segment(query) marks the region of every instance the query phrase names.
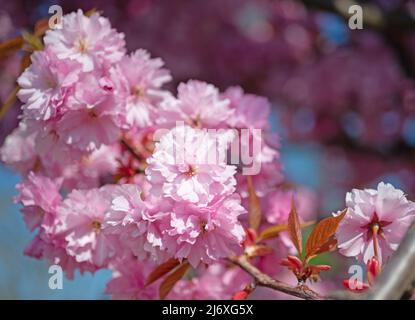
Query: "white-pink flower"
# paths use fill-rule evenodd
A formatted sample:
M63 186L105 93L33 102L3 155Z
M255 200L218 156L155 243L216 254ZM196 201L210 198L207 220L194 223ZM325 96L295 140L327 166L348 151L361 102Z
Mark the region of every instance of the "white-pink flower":
M404 193L400 189L395 189L392 185L381 182L378 185L376 190L372 189L366 189L362 190L354 189L346 195L346 203L348 210L346 215L340 224L336 234L339 250L343 255L356 258L365 262L377 254L380 261L386 263L395 250L396 250L410 225L415 219L415 203L407 199Z
M146 50L140 49L127 56L124 56L120 62L111 70L111 77L116 84L117 93L125 106L125 120L128 126L134 126L143 127L151 125L153 121L156 104L168 93L160 89L163 84L171 80L171 76L168 70L163 68L164 62L159 58L151 58L149 53Z
M230 87L221 95L230 101L230 108L235 110L227 122L231 127L236 128L268 129L269 125L270 105L269 101L263 97L251 94L244 94L242 88L238 87Z
M35 142L36 134L29 129L26 122L21 121L18 126L6 138L0 149L0 157L1 161L17 170L22 174L26 174L35 168L37 160L35 149Z
M121 60L125 53L125 46L124 35L111 28L111 24L107 18L101 17L98 13L94 13L89 17L85 16L80 8L78 11L67 14L62 17L62 28L47 31L44 38L45 45L50 47L59 59L66 59L75 60L82 64L83 71L88 72L96 68L101 68Z
M65 248L66 244L65 240L54 234L47 233L42 228L23 251L25 255L38 259L45 259L48 263L62 267L68 279L73 279L75 270L79 270L82 275L85 272L95 272L98 268L94 265L88 262L79 262L72 256L68 254Z
M108 212L104 228L104 232L108 234L116 235L124 250L129 254L131 253L142 260L149 257L160 262L164 258L163 251L165 247L162 241L162 234L163 230L159 227L159 220L163 219L166 215L170 214L170 202L166 199L162 201L152 202L151 199L143 200L143 195L141 190L138 186L130 184L125 184L114 188L110 194L111 206Z
M24 219L28 228L32 231L36 228L41 226L44 221L46 222L44 226L46 228L54 217L58 206L61 202L62 198L59 192L60 185L60 181L55 182L50 179L43 176L36 175L32 172L30 172L26 179L21 183L16 186L16 187L19 192L18 196L15 198L15 202L21 203L23 207L21 210L24 216Z
M211 201L214 197L223 194L228 194L234 191L236 182L234 177L236 166L227 165L226 158L226 152L229 142L232 137L227 133L217 134L212 134L204 130L194 129L187 126L181 126L173 129L161 137L160 142L156 144L155 150L152 156L147 160L148 164L146 171L147 178L152 185L152 192L156 195L163 195L178 201L184 200L199 205L205 205Z
M24 104L22 108L26 117L38 120L46 120L55 117L61 113L68 96L72 94L74 85L78 78L81 69L81 65L74 61L57 58L55 54L48 48L43 51L35 51L31 57L32 64L26 69L18 79L19 86L18 97Z
M229 100L221 97L217 88L210 84L201 81L191 80L186 83L181 83L178 87L177 99L172 97L160 103L158 118L158 123L166 126L171 127L178 121L181 121L188 125L195 127L216 128L225 126L225 121L233 114L234 110L229 107Z
M110 88L109 89L99 76L91 75L87 75L76 85L74 98L71 100L70 109L59 121L57 128L57 132L61 138L65 143L81 150L89 152L97 150L103 145L108 145L112 144L120 137L121 131L119 125L119 116L121 111Z
M240 204L240 197L236 194L226 197L219 197L213 200L208 206L201 208L186 202L182 202L176 203L172 211L169 224L166 228L163 240L166 244L168 251L177 258L182 259L186 258L192 266L196 267L201 262L209 264L235 253L240 247L245 235L245 232L237 217L247 212Z
M110 260L116 253L116 238L103 232L107 219L107 213L111 204L109 197L113 187L111 186L105 186L100 189L78 190L73 190L57 209L57 216L59 223L57 234L65 238L67 253L75 258L77 262L85 262L90 263L98 267L105 267Z

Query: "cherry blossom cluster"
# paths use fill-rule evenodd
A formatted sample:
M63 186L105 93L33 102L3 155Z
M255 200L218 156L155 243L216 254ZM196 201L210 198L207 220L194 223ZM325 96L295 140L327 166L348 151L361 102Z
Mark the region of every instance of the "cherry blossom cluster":
M71 279L75 271L92 272L105 268L113 269L113 279L107 284L107 292L115 298L153 299L158 297L158 280L148 285L147 280L156 267L173 259L192 268L190 274L180 280L169 294L169 298L200 299L227 299L235 292L249 286L252 281L241 269L229 268L226 257L244 254L262 231L272 226L286 224L294 203L303 221L311 220L315 214L317 203L314 193L304 188L290 189L286 187L279 155L279 137L272 133L269 125L270 105L266 98L246 93L239 87L232 87L222 92L212 84L193 79L179 84L175 94L162 87L173 78L160 58L153 58L143 49L127 54L123 34L112 28L109 20L96 13L87 16L81 10L63 16L63 28L47 31L43 39L44 47L32 54L30 66L18 78L22 114L19 125L6 139L1 151L1 160L23 175L15 201L20 204L26 226L37 234L25 250L26 254L61 266ZM387 184L379 184L378 190L354 190L346 196L347 213L336 234L341 254L362 258L365 262L374 257L384 264L399 244L406 230L415 217L415 203L407 200L403 192ZM273 276L283 272L282 259L296 250L287 233L282 231L278 237L263 241L271 251L257 257L255 264L262 271ZM251 231L248 214L255 198L262 212L262 219L256 231ZM229 160L241 158L246 150L251 150L250 163ZM258 170L252 175L245 174L246 164Z

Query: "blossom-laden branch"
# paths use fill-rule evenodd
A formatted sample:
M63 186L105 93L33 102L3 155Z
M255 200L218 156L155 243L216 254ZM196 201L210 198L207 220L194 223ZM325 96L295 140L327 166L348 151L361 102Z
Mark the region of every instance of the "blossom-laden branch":
M308 300L324 300L325 298L314 291L310 289L305 285L300 285L295 287L275 279L263 273L253 265L249 261L246 255L237 256L228 258L229 261L238 266L252 276L255 280L257 285L260 286L269 288L278 291L300 298Z

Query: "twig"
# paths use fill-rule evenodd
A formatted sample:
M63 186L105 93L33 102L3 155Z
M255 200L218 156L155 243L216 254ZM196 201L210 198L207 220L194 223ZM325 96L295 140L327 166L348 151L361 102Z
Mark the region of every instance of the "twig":
M270 288L293 296L304 299L309 300L324 300L325 298L321 296L317 293L310 289L304 285L295 287L274 279L267 275L263 273L249 262L247 257L244 255L228 258L229 261L238 266L252 276L255 280L257 285L260 286Z
M137 160L141 161L142 159L142 158L138 152L127 142L125 138L123 138L121 139L121 143Z

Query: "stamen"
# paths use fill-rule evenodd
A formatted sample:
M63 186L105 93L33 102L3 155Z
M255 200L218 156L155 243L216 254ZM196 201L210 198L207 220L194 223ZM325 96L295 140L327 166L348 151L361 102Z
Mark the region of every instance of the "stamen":
M95 232L98 234L99 233L100 233L102 225L102 223L101 222L97 220L93 220L91 224L94 231Z
M380 228L378 224L376 223L375 222L372 226L372 232L374 255L377 259L378 257L378 233Z

